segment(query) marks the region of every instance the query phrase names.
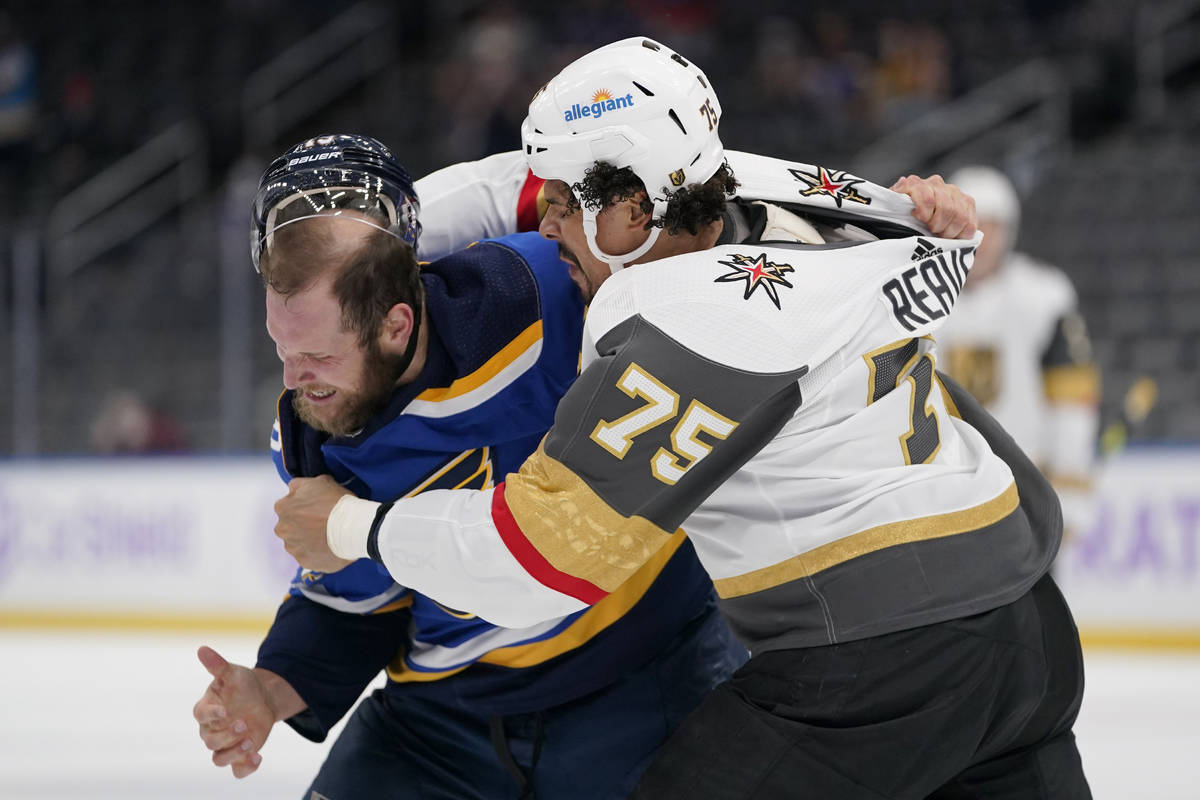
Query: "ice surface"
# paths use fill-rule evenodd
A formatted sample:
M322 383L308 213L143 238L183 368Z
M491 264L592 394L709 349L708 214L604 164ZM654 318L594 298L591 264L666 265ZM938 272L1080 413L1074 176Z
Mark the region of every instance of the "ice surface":
M333 737L321 746L306 742L285 726L278 726L263 751L264 761L258 772L240 782L211 764L191 716L191 708L208 682L207 674L194 656L197 646L208 643L232 661L252 663L258 637L224 633L161 634L102 632L45 632L0 630L0 720L0 796L22 800L190 800L202 798L300 799ZM1096 799L1103 800L1152 797L1156 800L1197 800L1200 796L1200 654L1127 653L1091 650L1087 651L1088 691L1076 733Z

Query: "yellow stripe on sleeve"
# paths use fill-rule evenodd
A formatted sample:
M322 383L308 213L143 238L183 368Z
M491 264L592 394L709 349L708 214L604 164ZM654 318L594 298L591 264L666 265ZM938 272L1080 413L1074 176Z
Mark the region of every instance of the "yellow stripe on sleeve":
M1075 403L1092 405L1099 402L1100 394L1100 375L1097 368L1090 364L1073 364L1051 367L1043 370L1044 392L1047 399L1053 403Z
M468 664L442 671L422 671L409 668L404 659L404 652L402 649L387 665L386 672L390 680L401 683L430 682L444 679L467 669L472 664Z
M543 325L540 318L511 341L478 369L454 381L448 387L432 388L420 393L414 400L429 402L442 402L465 394L478 388L497 376L500 372L541 339L543 334Z

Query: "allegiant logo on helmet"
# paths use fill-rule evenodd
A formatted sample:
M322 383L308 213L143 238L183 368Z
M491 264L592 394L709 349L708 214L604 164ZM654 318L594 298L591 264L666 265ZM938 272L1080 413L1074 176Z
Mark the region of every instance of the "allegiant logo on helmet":
M607 90L599 90L593 95L591 104L574 104L564 112L564 121L571 122L585 117L600 118L605 112L634 106L634 100L632 94L627 94L621 97L613 98Z

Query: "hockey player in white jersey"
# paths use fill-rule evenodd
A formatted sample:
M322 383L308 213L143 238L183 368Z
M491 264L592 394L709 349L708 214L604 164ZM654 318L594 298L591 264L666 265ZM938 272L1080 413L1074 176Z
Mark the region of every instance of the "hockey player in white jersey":
M1090 798L1071 731L1083 690L1078 633L1048 571L1062 534L1054 492L1001 428L965 392L940 380L932 337L957 301L979 241L935 237L909 216L907 200L854 176L814 166L725 157L717 132L721 105L700 69L656 42L634 38L599 49L568 66L535 96L522 131L532 172L548 180L542 234L557 242L577 284L593 297L586 323L582 372L559 406L552 429L521 470L490 491L433 491L386 506L345 496L331 481L293 481L276 530L302 565L327 570L366 554L385 565L397 581L501 624L521 625L597 603L675 536L687 534L718 589L726 618L754 654L749 663L707 698L664 747L639 786L636 797Z
M1083 531L1090 522L1092 477L1099 432L1100 378L1072 282L1062 271L1014 249L1020 218L1020 202L1013 184L1000 170L976 164L957 170L950 179L974 197L984 239L954 315L937 334L943 369L975 396L1047 475L1060 497L1067 531Z

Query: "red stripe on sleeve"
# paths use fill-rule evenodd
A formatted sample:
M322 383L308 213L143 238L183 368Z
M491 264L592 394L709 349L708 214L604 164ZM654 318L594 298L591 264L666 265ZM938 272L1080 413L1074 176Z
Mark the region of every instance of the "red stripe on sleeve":
M544 183L543 179L534 176L532 172L528 170L526 178L519 195L517 207L517 224L518 232L524 232L537 231L540 223L540 216L538 212L538 194Z
M492 519L505 545L523 568L536 580L551 589L575 598L590 605L606 597L608 593L587 581L559 570L547 561L528 540L513 517L504 497L505 483L499 483L494 490L492 508Z

